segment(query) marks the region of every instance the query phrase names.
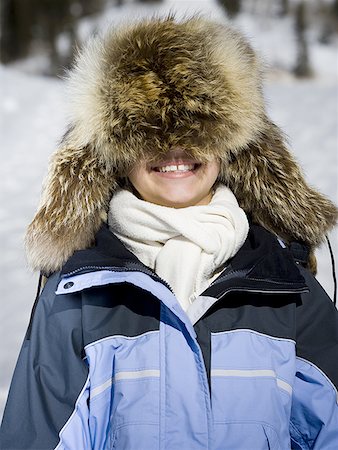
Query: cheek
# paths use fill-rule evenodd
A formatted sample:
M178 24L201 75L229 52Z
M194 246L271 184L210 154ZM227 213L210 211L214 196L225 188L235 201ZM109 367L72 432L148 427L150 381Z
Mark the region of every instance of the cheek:
M138 176L138 170L136 169L132 169L128 174L127 176L130 182L134 185L136 182L137 184Z
M141 164L131 170L128 175L128 179L134 188L142 198L146 199L148 192L152 190L152 185L149 179L149 174L147 170L146 171L146 166Z
M215 182L220 172L220 162L218 161L211 161L213 162L209 163L207 172L208 174L208 179L211 183L212 185Z
M142 185L142 180L144 180L145 172L144 168L141 166L137 166L139 167L135 167L129 172L128 176L129 180L134 186L135 187Z

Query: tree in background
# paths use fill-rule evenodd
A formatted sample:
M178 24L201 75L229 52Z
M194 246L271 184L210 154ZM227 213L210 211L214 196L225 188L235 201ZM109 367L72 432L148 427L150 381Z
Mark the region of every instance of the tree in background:
M138 0L139 3L159 3L163 1L164 0Z
M50 74L58 74L63 72L65 67L69 67L73 58L73 52L77 42L77 22L81 17L90 16L98 13L102 10L103 4L103 0L33 0L38 3L36 19L36 29L39 29L39 42L45 42L45 47L48 52L50 64Z
M334 25L333 24L333 29L334 33L338 33L338 0L335 0L332 6L332 14Z
M334 0L333 5L333 13L335 16L337 21L338 19L338 0Z
M287 16L289 13L290 4L289 6L289 0L280 0L280 3L279 8L280 6L279 15L282 16Z
M332 3L320 2L318 6L318 15L321 22L321 32L319 38L319 42L322 44L330 44L334 36L338 31L338 0L334 0Z
M80 17L86 16L89 16L101 12L106 1L104 0L74 0L70 3L76 4L80 7L81 11Z
M306 38L307 22L307 18L306 1L300 1L296 8L295 17L295 31L297 39L297 61L293 71L296 76L301 78L304 77L309 77L313 75L313 73L310 64L309 57L308 46Z
M30 45L33 35L31 24L31 5L27 2L20 0L2 0L0 4L0 22L1 26L0 41L0 59L2 63L7 63L19 58L27 57L30 49Z
M72 52L72 47L75 43L75 18L71 10L72 0L60 0L56 2L53 0L35 0L37 8L35 9L34 26L35 33L34 35L37 45L44 47L48 54L50 62L50 74L57 74L61 67L67 65ZM61 51L58 47L58 37L62 32L66 38L67 44Z
M45 74L55 75L70 65L73 55L73 50L78 41L77 36L78 20L85 16L92 16L101 12L106 4L121 6L125 4L127 0L0 0L0 23L1 27L0 42L0 62L6 64L16 60L25 58L35 52L43 53L49 61L49 67L44 70ZM140 3L157 3L164 0L133 0Z
M241 0L218 0L218 2L223 8L226 12L229 17L232 18L236 16L241 10Z
M73 57L73 49L79 43L79 33L82 29L79 25L79 20L85 16L94 16L93 20L88 21L87 31L93 31L96 24L100 22L100 16L105 6L121 6L134 3L153 4L156 10L156 4L164 0L0 0L0 62L6 64L31 55L43 54L46 68L40 67L40 72L54 75L68 67ZM306 31L309 27L322 44L331 44L338 30L338 0L277 0L273 2L269 0L217 0L219 5L223 8L228 17L233 18L241 12L254 15L256 20L260 20L266 31L277 17L288 17L295 21L295 31L297 38L297 62L292 71L298 76L309 76L312 72L310 67Z
M50 64L49 74L55 74L70 63L76 39L77 20L81 17L94 14L102 10L103 0L1 0L1 15L0 56L1 63L8 63L29 56L32 50L37 49L47 54ZM62 39L63 45L60 45L60 36Z

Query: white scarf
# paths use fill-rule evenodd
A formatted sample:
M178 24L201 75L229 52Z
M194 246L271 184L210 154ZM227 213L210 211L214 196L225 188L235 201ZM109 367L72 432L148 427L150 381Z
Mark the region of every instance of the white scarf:
M247 218L244 211L240 208L234 195L226 186L218 187L209 204L182 208L174 208L162 206L145 201L138 198L128 190L118 190L111 199L108 217L109 228L143 263L152 269L171 286L183 309L187 310L194 298L203 291L218 274L228 259L235 255L246 239L249 227Z

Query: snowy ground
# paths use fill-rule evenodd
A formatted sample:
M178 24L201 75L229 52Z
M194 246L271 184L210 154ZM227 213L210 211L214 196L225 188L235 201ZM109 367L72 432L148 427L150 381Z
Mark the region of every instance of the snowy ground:
M1 271L2 275L0 325L0 417L3 408L15 362L28 322L37 284L37 275L30 273L26 266L22 243L25 228L32 217L39 198L41 183L46 171L48 159L65 127L65 104L64 87L61 81L23 74L15 69L0 68L1 101L0 106L2 163L0 169L1 190L0 195ZM313 51L315 55L314 64L319 75L314 79L301 82L279 73L269 77L266 84L266 96L271 117L282 127L289 137L294 153L301 164L308 180L337 203L337 152L338 146L337 125L338 109L337 96L336 61L332 60L332 51L316 46ZM265 56L273 55L272 47L278 44L287 64L290 56L285 48L282 34L277 40L275 27L270 31L271 45L267 49L267 43L257 31L256 22L243 16L238 22L238 26L248 30L248 34L253 37L256 48L261 45ZM318 278L331 296L333 291L330 259L325 245L318 253L319 267ZM201 10L205 10L207 5L211 16L217 14L213 1L201 0L193 3ZM338 240L336 231L331 237L336 259L338 254ZM190 1L181 1L181 7L189 10ZM104 20L110 21L108 12ZM167 1L167 6L176 3ZM285 31L285 23L280 25ZM144 9L142 14L150 12Z

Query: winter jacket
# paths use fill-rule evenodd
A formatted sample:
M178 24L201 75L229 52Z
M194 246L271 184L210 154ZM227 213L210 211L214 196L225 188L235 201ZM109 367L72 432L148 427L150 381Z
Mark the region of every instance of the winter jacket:
M139 261L105 226L97 233L95 247L76 252L59 271L50 277L34 309L14 375L1 429L1 449L128 450L287 450L334 450L338 448L338 315L330 299L315 279L273 235L260 226L252 225L246 242L217 279L196 299L187 312L183 311L168 285Z

